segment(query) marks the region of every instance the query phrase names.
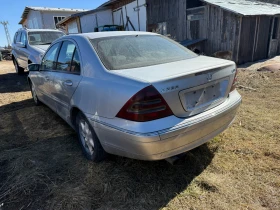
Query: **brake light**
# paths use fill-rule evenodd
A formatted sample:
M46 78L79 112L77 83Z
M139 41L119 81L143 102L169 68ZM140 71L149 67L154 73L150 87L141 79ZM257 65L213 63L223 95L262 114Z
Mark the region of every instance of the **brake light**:
M130 99L127 102L122 108L117 115L117 117L133 121L142 122L154 120L166 117L172 115L173 115L173 113L168 105L160 93L152 86L148 86L137 93Z
M231 87L230 92L234 90L235 90L237 83L237 72L238 74L237 68L236 70L233 82Z

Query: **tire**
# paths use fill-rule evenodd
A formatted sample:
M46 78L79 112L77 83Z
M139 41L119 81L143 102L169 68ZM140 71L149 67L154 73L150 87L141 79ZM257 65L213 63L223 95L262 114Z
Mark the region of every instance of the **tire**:
M15 68L17 74L19 75L24 73L24 68L20 67L17 62L15 58L13 61Z
M85 116L80 112L77 114L76 121L76 129L78 136L79 142L82 148L83 153L87 159L91 160L95 162L99 162L105 159L107 155L107 154L103 148L94 130L89 122Z
M32 82L30 80L30 86L33 99L36 106L39 106L41 103L39 100L35 90L35 88Z

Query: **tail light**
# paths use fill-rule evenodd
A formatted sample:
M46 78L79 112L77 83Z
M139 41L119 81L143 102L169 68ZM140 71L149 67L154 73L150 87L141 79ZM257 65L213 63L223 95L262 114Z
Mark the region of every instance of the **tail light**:
M172 115L173 115L173 113L168 105L160 93L152 86L148 86L137 93L124 105L117 115L117 117L133 121L142 122L154 120L166 117Z
M237 72L238 74L237 68L236 70L233 82L231 87L230 92L234 90L235 90L237 83Z

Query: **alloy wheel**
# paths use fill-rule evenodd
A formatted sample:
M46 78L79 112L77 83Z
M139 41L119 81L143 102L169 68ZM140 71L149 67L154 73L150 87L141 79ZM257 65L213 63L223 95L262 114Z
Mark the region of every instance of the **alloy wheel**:
M35 91L35 86L34 88L33 82L31 85L32 95L35 103L37 104L38 103L38 99Z
M79 123L79 132L82 143L87 152L92 155L94 152L94 142L92 132L88 124L85 120L81 119Z

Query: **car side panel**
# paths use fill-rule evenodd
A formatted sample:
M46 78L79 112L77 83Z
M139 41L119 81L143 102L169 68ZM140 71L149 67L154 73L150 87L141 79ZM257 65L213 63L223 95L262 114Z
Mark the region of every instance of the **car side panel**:
M81 75L65 73L60 72L56 72L54 78L53 85L54 89L52 93L52 96L56 103L56 110L59 115L64 119L67 121L69 119L70 111L69 113L70 107L70 102L72 97L82 78L82 76Z
M56 103L53 96L54 90L54 85L53 81L54 77L54 72L48 71L38 71L37 78L37 88L38 92L37 92L39 99L40 100L47 105L52 109L56 111Z

